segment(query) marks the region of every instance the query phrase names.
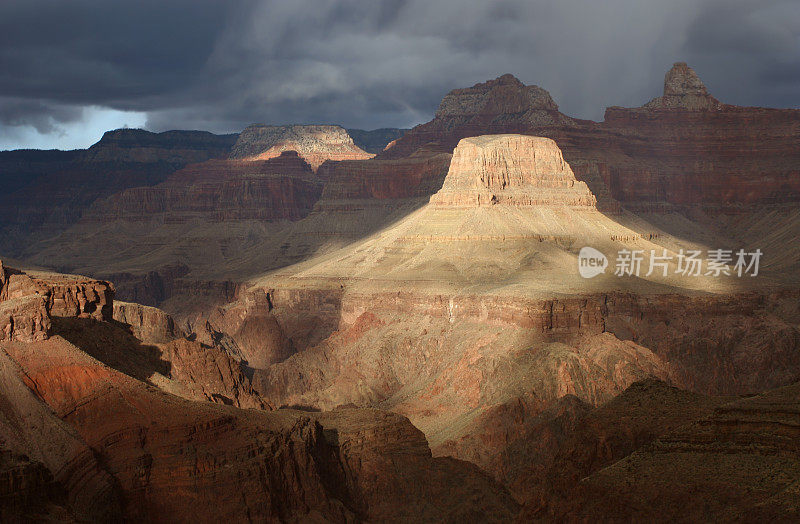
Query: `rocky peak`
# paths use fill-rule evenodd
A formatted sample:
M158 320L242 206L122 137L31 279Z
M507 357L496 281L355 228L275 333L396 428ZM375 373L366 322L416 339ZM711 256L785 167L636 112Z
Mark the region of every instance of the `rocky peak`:
M577 181L572 170L554 141L548 138L511 134L487 135L462 139L455 148L449 170L441 190L430 199L436 205L467 207L500 204L522 206L531 205L589 207L595 206L595 198L584 182Z
M523 113L530 110L543 110L558 111L558 106L547 91L535 85L527 86L511 74L505 74L495 79L476 84L470 88L456 89L447 94L443 99L436 114L436 118L459 116L471 116L485 114L508 114Z
M720 109L722 104L708 93L707 89L695 72L685 62L677 62L665 75L663 96L654 99L644 106L650 109L673 109L706 110Z

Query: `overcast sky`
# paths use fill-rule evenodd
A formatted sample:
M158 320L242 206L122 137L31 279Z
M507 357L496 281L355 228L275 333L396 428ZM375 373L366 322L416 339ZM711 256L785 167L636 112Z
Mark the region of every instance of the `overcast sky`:
M218 132L238 131L250 123L334 123L358 128L407 127L430 120L444 93L510 72L526 83L545 87L567 115L599 120L609 105L637 106L660 94L665 71L676 61L688 61L715 96L726 103L780 107L800 107L800 3L796 0L523 0L478 1L440 0L232 0L0 0L0 149L87 147L106 130L126 126L153 130L202 129Z

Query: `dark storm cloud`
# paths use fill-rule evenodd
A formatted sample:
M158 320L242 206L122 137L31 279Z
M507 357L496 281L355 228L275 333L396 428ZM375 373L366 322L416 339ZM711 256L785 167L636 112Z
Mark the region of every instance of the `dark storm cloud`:
M56 131L58 124L73 122L80 120L83 114L80 108L68 105L52 104L47 104L41 101L21 98L12 98L0 97L0 123L7 126L14 126L31 125L39 134L50 134Z
M406 126L428 120L445 92L511 72L525 82L548 88L565 113L586 118L601 119L604 106L641 104L660 93L664 73L674 61L688 60L720 100L734 103L785 107L800 105L800 8L795 1L733 0L606 0L599 2L584 0L504 0L491 2L472 0L313 0L235 1L201 0L116 2L105 0L4 2L0 9L0 125L33 124L41 133L69 118L69 107L98 106L123 111L146 112L150 129L199 128L220 131L238 130L250 122L283 123L329 122L358 127Z
M4 0L0 5L0 91L3 95L49 99L64 103L112 105L120 109L150 109L150 102L199 80L204 63L224 25L226 13L224 2L191 0L169 1L140 0L127 2L100 0L49 0Z

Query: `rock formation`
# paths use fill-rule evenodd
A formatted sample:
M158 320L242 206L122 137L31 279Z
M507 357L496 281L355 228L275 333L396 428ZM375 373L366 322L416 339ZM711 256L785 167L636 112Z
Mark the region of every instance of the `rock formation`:
M353 160L366 159L372 156L355 145L347 131L341 127L317 125L313 126L268 126L261 124L254 124L243 130L231 151L231 159L264 160L276 157L287 151L295 151L316 170L325 160Z
M240 374L232 377L234 362L225 353L182 338L158 346L170 367L168 382L157 359L148 361L148 346L130 347L141 342L113 321L59 316L45 340L0 340L0 502L0 514L4 519L153 520L213 519L322 520L340 522L359 520L456 521L478 513L503 522L512 519L520 508L507 491L475 467L453 459L433 458L424 438L404 417L376 410L347 409L329 413L311 413L292 410L264 411L267 405L248 405L243 400L259 398ZM117 309L120 318L139 320L159 315L127 305ZM54 288L74 278L49 274ZM18 275L4 270L4 284L13 283ZM261 408L247 411L223 404ZM37 285L51 283L42 275ZM185 400L198 393L206 398ZM19 299L3 297L1 304Z
M461 138L489 134L512 133L523 133L529 130L563 126L570 127L576 125L576 121L560 113L557 105L547 91L535 85L527 86L511 74L506 74L495 79L466 88L453 90L444 97L432 121L415 127L398 140L380 156L390 158L406 156L425 144L436 143L446 151L451 151Z
M473 138L462 139L454 151L448 174L441 189L431 199L432 203L442 206L474 206L502 204L513 205L530 205L594 207L596 200L584 182L578 182L554 141L546 138L517 135L487 135Z
M619 204L635 210L652 211L699 209L707 211L741 213L743 208L797 201L800 197L797 151L799 111L791 109L746 108L723 104L710 95L698 77L686 64L678 63L665 76L664 95L638 109L608 108L602 123L572 119L560 113L548 93L535 86L526 86L510 75L465 89L455 90L446 96L432 121L413 128L379 157L401 158L424 146L450 153L462 138L484 134L520 133L552 138L562 149L577 178L586 182L603 210L614 211Z
M643 107L653 110L663 109L670 110L678 109L695 110L722 110L722 104L709 94L704 84L692 69L685 62L677 62L665 75L663 96L653 99Z
M210 221L256 219L260 220L299 219L306 215L319 197L321 186L308 164L294 152L286 151L272 159L250 162L231 160L213 160L188 166L174 173L159 185L129 189L99 203L86 213L86 221L105 221L121 218L134 221L145 221L159 216L171 223L190 220L197 217Z
M272 403L330 409L340 405L388 408L409 418L427 437L435 453L465 459L491 470L525 425L557 407L565 395L576 396L575 408L600 406L635 382L653 376L698 393L721 395L765 390L790 382L800 370L797 354L800 329L795 287L777 292L761 283L708 278L680 279L674 273L626 279L607 274L588 280L578 277L576 256L581 246L593 246L609 254L626 248L674 255L691 241L660 229L642 234L651 224L626 214L611 216L599 212L587 187L576 180L553 140L521 135L492 135L461 140L440 191L424 206L358 242L263 276L241 291L240 299L220 309L236 319L230 330L217 321L216 330L236 343L238 327L251 315L256 325L269 325L269 339L287 339L294 350L254 369L254 384ZM254 308L241 297L267 295L269 302ZM363 164L393 161L379 158Z
M46 339L51 325L51 316L91 318L99 320L110 320L112 315L112 303L115 290L110 283L78 276L56 274L40 272L24 272L4 266L0 260L0 340L18 340L28 342Z

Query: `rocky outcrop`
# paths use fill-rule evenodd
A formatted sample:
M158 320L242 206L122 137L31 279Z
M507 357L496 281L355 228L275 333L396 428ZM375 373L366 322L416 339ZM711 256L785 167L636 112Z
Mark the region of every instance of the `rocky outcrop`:
M415 127L378 156L385 158L395 158L408 155L423 145L435 143L446 152L452 151L461 138L490 134L513 133L525 133L530 130L554 127L571 127L576 125L576 121L562 114L548 92L538 86L527 86L512 75L506 74L495 79L466 88L453 90L444 97L432 121Z
M115 300L113 304L113 319L130 327L132 334L142 342L159 344L168 342L182 337L181 330L176 326L172 317L161 310L157 308L139 304Z
M3 276L0 280L0 304L9 303L30 297L42 298L46 313L50 316L92 318L99 320L110 320L112 316L114 288L109 282L71 275L65 275L36 271L25 272L5 267L0 262L0 272Z
M577 182L570 167L564 160L560 150L554 141L546 138L517 135L486 135L478 137L462 139L454 151L448 174L441 189L431 197L431 203L440 206L481 206L501 204L508 205L564 206L594 208L596 200L584 182Z
M685 62L677 62L665 75L663 96L654 99L643 107L653 110L673 110L677 109L694 110L717 110L722 109L722 104L707 92L706 87L694 71Z
M313 125L273 126L254 124L243 130L231 151L231 159L264 160L276 157L287 151L295 151L316 171L321 164L328 160L357 160L369 158L373 155L357 147L346 130L338 126Z
M102 320L111 320L114 289L110 283L78 276L53 274L40 272L24 272L4 266L0 260L0 340L30 342L48 339L52 316L91 318Z

